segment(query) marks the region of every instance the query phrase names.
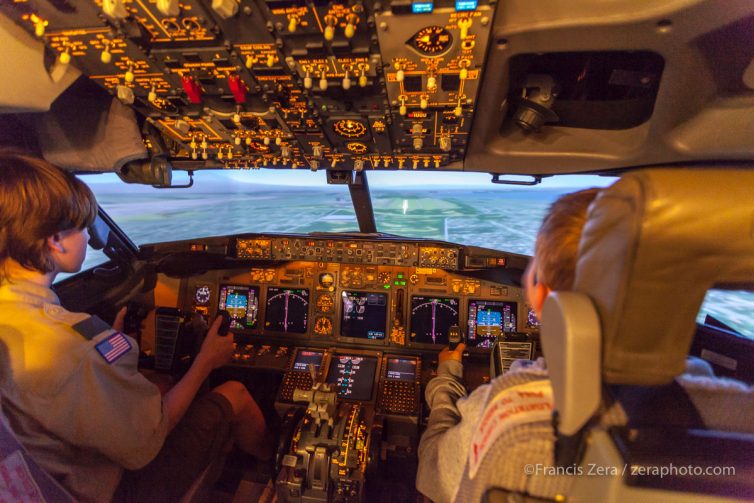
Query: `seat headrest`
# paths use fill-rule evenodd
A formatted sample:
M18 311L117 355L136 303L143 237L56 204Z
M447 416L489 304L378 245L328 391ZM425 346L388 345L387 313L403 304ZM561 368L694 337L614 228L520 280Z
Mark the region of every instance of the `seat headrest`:
M593 301L599 314L603 340L603 379L605 383L648 385L665 384L683 372L694 332L696 316L708 289L717 284L754 284L754 170L731 169L648 169L627 174L612 186L602 191L589 208L587 221L581 239L575 277L574 290L588 295Z

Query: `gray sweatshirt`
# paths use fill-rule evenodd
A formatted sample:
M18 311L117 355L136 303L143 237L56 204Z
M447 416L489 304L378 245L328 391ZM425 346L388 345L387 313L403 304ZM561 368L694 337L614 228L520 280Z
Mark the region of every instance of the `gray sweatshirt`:
M497 487L550 499L560 494L567 494L574 477L565 475L553 474L555 437L550 417L552 404L551 392L544 359L533 362L522 360L514 362L509 372L478 388L468 397L462 382L463 365L456 361L445 361L438 368L438 375L428 383L425 393L426 401L431 410L427 427L420 442L417 489L436 503L480 501L488 488ZM725 431L754 432L754 388L735 380L715 377L707 363L690 357L685 374L675 378L683 387L708 428ZM620 404L615 403L599 412L602 426L626 424L627 418ZM495 424L494 417L503 418Z

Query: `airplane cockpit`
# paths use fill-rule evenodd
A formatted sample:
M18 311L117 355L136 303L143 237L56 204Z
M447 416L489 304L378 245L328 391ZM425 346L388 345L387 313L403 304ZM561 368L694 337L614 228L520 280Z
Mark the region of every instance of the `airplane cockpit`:
M210 465L181 501L401 502L430 500L416 489L419 444L431 414L423 392L437 373L439 351L463 343L463 386L470 393L492 383L520 360L544 359L552 382L554 450L549 468L599 468L600 473L563 482L557 495L538 492L548 466L520 476L506 488L478 488L469 477L460 481L455 501L740 501L754 498L752 451L754 447L754 376L752 204L754 200L754 8L749 1L557 0L538 4L516 0L21 0L0 2L0 146L22 149L73 173L91 187L100 204L88 245L99 259L53 286L64 308L113 320L120 307L128 306L124 330L140 345L139 369L166 390L188 371L214 318L223 316L222 331L235 341L232 359L212 374L207 385L240 380L252 394L277 438L272 466L251 463L234 451ZM523 195L568 175L593 175L589 183L605 187L592 205L579 247L574 292L552 291L539 318L526 295L523 278L546 204L534 205ZM316 178L327 192L278 191L271 185L296 176ZM697 316L704 301L732 310L749 333L715 316ZM429 184L388 198L374 196L383 180L400 189L409 175ZM473 210L515 205L531 215L523 220ZM482 193L463 184L463 177L483 177L499 194ZM452 205L431 184L445 175L454 184ZM0 450L22 448L4 419ZM401 225L384 223L387 216L415 212L425 219ZM703 363L705 374L678 381L688 368L687 356ZM687 473L714 464L733 469L724 473ZM684 474L658 472L671 465L689 467ZM453 225L471 239L454 241ZM678 385L692 398L678 399ZM500 470L512 469L500 454ZM524 246L510 245L522 233Z

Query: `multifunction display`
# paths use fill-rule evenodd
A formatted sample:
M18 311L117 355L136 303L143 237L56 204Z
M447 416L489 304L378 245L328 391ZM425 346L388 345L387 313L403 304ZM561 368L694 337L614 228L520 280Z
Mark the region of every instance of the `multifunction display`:
M496 338L506 332L513 332L517 331L516 322L517 304L513 302L470 300L468 307L468 330L467 345L483 348L491 348L493 343Z
M293 371L309 371L309 365L313 365L316 371L318 372L323 359L324 353L323 351L304 350L299 350L293 365Z
M366 401L371 398L377 362L377 357L354 355L334 355L331 360L329 368L327 382L335 385L336 390L339 397L353 400Z
M230 328L241 329L247 329L256 328L258 316L259 290L257 287L247 286L223 285L220 289L218 310L227 310L231 318Z
M457 298L445 298L418 296L413 296L411 300L411 335L412 341L418 343L448 345L448 328L459 323L459 303Z
M309 291L306 289L289 289L274 287L268 287L267 294L265 328L272 331L287 333L305 334L307 330L309 303Z
M381 340L385 338L387 318L387 293L376 293L343 291L341 297L342 306L341 329L341 336L365 339L376 339Z
M388 358L387 361L386 378L390 380L409 381L415 381L417 366L417 360L412 358Z

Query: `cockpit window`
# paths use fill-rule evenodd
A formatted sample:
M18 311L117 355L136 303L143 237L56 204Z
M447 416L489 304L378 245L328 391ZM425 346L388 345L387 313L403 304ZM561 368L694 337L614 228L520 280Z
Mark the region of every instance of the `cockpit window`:
M358 225L347 185L327 185L324 172L313 173L308 171L252 171L216 172L203 171L196 174L194 187L186 189L156 189L148 186L125 184L114 175L98 175L81 177L89 184L103 208L137 245L231 234L272 232L281 233L336 232L358 231ZM182 173L174 174L174 184L184 183Z
M85 260L80 271L84 271L106 263L109 259L102 250L95 249L90 246L87 246L87 251ZM54 283L58 283L70 277L75 275L75 273L60 273L55 278Z
M616 178L592 176L563 176L546 179L539 186L492 185L489 174L409 171L405 172L369 172L369 180L378 231L407 236L436 239L530 255L533 251L536 234L550 204L560 195L590 187L604 187L614 182Z
M711 289L707 293L697 318L697 323L705 323L710 316L719 323L710 320L715 326L721 324L747 338L754 339L754 292L738 290L725 290Z

